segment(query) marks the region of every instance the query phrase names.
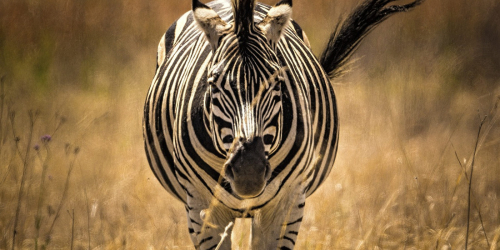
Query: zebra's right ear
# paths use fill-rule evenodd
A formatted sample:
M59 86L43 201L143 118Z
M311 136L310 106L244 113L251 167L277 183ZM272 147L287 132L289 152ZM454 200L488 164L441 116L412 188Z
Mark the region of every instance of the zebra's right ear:
M212 9L206 5L202 3L197 0L192 0L192 8L193 16L198 25L204 32L214 52L217 49L219 40L220 37L228 31L232 27L223 20L222 20L218 14Z
M258 25L264 32L268 40L273 47L278 43L284 30L289 23L290 18L292 13L292 0L282 0L269 10L266 17L261 21Z

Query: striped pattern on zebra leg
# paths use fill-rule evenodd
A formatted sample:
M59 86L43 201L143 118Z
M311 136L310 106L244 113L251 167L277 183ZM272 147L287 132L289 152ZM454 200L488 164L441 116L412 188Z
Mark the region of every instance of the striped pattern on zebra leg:
M299 186L287 196L280 197L278 204L260 210L256 214L253 220L252 229L252 245L251 249L293 249L297 240L299 229L303 219L306 195L303 187Z
M226 226L232 222L234 223L234 219L236 216L230 209L219 203L214 199L210 199L208 195L199 193L195 188L186 183L186 188L189 193L185 207L186 209L189 233L196 250L214 250L220 244L220 250L231 250L231 237L221 238L224 232L231 234L232 229L230 226L226 231Z

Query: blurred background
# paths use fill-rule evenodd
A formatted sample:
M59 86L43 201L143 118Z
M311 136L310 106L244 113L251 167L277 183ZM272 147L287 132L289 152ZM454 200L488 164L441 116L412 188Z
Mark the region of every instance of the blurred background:
M0 249L46 249L194 249L188 236L183 205L165 192L150 170L144 153L141 127L143 103L154 74L157 44L168 27L185 12L190 10L190 1L86 0L2 0L0 7ZM496 104L500 95L500 3L496 0L469 1L463 0L428 0L413 11L394 15L369 34L355 54L349 73L334 81L341 124L339 150L335 167L325 184L308 200L305 217L297 243L297 249L463 249L468 236L469 249L500 249L500 132ZM294 1L293 17L307 33L315 54L320 55L332 30L360 1L334 0ZM245 235L236 235L235 245L245 247ZM469 201L469 177L472 181Z

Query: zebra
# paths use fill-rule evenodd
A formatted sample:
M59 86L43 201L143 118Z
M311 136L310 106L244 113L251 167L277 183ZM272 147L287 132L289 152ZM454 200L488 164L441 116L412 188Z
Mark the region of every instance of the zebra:
M339 121L336 100L331 80L342 73L348 60L361 41L375 26L395 13L407 11L420 4L423 0L419 0L403 5L387 5L397 0L364 0L346 20L337 26L319 60L312 53L307 36L298 24L291 19L292 0L282 0L273 7L251 0L218 0L205 4L197 0L192 0L192 10L184 14L166 31L158 46L156 73L147 95L144 109L143 130L146 153L150 167L158 180L169 193L185 204L189 234L196 249L231 249L231 241L220 236L231 231L229 225L237 218L252 218L252 249L294 249L304 212L306 198L315 192L330 173L337 153L339 138Z

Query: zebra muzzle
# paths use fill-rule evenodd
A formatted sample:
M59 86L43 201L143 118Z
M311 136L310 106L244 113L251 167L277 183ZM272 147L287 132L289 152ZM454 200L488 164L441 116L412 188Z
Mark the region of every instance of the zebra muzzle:
M225 167L225 179L229 182L234 193L235 194L242 198L253 198L262 194L270 177L271 173L270 165L265 154L264 144L261 137L256 137L251 140L245 141L239 145L231 156L226 162Z

